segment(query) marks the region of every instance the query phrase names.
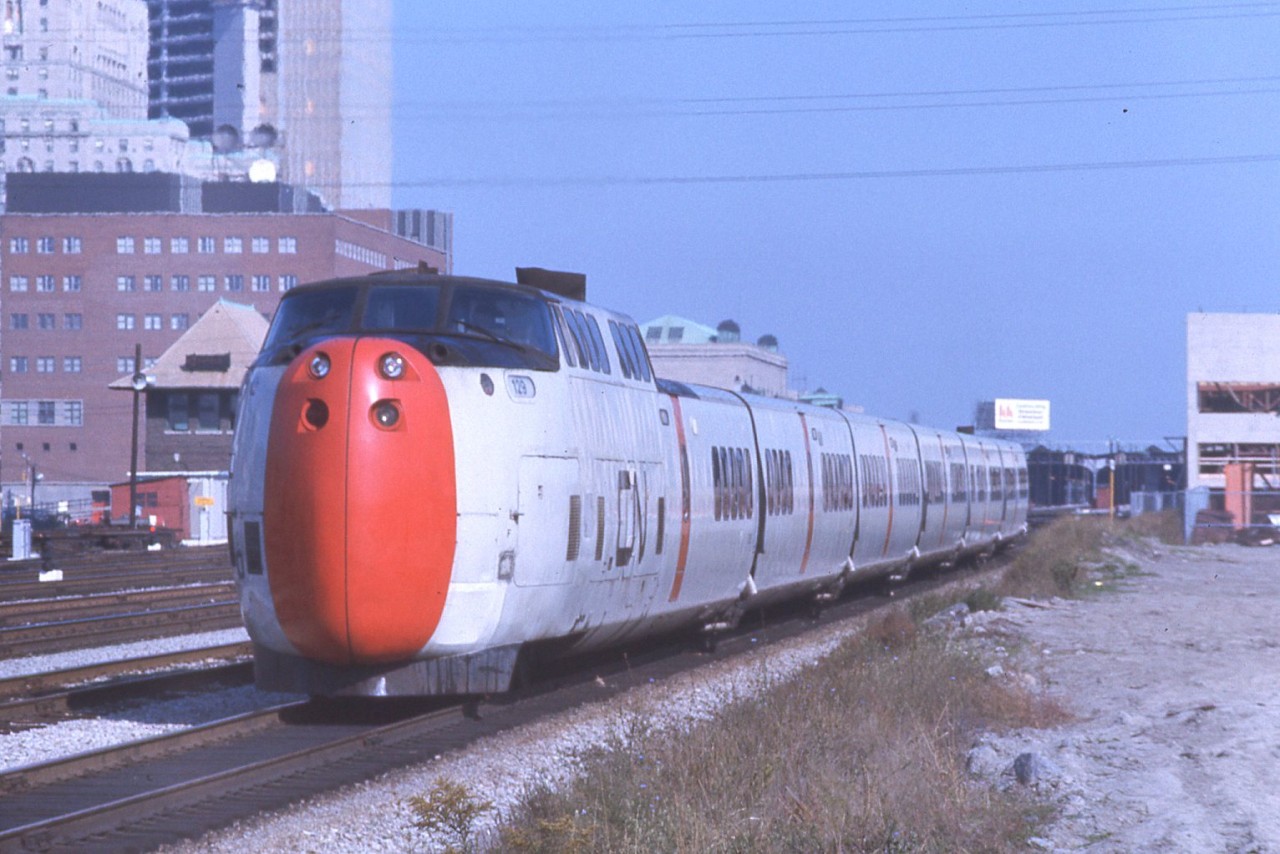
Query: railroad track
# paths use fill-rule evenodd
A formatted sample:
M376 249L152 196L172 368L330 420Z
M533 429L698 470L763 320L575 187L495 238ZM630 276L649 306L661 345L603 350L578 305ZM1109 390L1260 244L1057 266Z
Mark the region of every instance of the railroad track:
M117 592L88 594L71 597L47 599L30 599L13 602L0 603L0 629L46 623L113 615L125 611L149 610L158 607L170 607L236 600L235 584L231 580L204 584L138 589Z
M15 658L185 634L234 628L242 625L238 600L173 606L142 611L35 624L0 629L0 658Z
M486 705L479 719L463 705L438 706L409 701L308 702L279 707L212 723L177 734L0 774L0 849L102 851L141 850L196 836L235 821L398 768L421 763L483 737L588 703L606 699L631 687L665 679L814 629L811 618L793 614L765 624L746 625L724 637L714 658L683 643L652 644L579 663L572 672L553 675L529 691ZM925 577L898 587L893 602L881 597L849 598L829 607L827 621L865 617L911 596L938 592L939 588L974 584L977 570Z
M181 651L14 677L0 680L0 729L7 726L10 730L84 714L84 710L118 700L157 696L168 692L206 689L211 685L249 685L252 681L251 643L243 642ZM173 669L187 664L204 665L196 669Z
M38 577L45 568L40 561L0 563L0 602L54 596L83 595L135 588L230 581L234 574L225 548L203 547L151 553L96 555L91 559L79 557L53 561L48 568L62 571L61 580L40 582Z

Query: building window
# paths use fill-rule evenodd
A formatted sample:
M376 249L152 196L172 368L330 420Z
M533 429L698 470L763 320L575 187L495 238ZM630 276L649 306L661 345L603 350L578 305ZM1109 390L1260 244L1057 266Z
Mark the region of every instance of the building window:
M298 282L298 277L295 275L285 274L280 276L280 291L288 291L297 286Z
M15 356L10 358L10 373L26 373L28 370L28 358L24 356Z
M202 431L215 431L220 429L220 414L219 397L217 393L204 392L197 395L198 429Z
M117 358L117 367L116 372L119 374L130 374L134 373L134 358L131 356L121 356Z
M27 276L10 276L10 288L11 292L27 292L29 285L29 281Z
M200 292L211 292L216 290L216 276L210 275L200 275L197 280L197 287Z
M135 325L136 319L134 314L117 314L116 320L117 330L126 331L135 329Z
M40 313L37 315L38 327L41 330L53 330L57 328L56 318L56 314L52 313Z
M29 409L27 401L14 401L9 403L6 424L21 426L28 424L29 414ZM18 443L18 450L22 450L22 443Z
M64 315L63 327L65 330L76 331L82 329L83 321L83 315L79 313L68 313Z
M56 424L56 403L53 401L37 401L37 424L49 426Z
M216 250L216 243L214 238L209 236L198 238L197 251L202 254L213 254Z
M252 290L256 292L269 292L271 289L271 277L268 275L254 275L252 278Z
M159 314L146 314L144 317L144 329L150 331L157 331L163 329L162 316Z
M144 254L160 254L162 251L162 239L159 237L148 237L144 239Z
M56 291L55 277L51 275L41 275L36 277L36 291L42 293L52 293Z
M173 237L170 241L170 251L174 254L187 254L189 251L189 239L186 237Z
M296 254L297 250L297 238L291 237L280 237L278 240L278 252L282 254Z
M270 253L270 239L266 237L254 237L251 244L252 252L256 254Z
M130 237L117 237L117 254L134 254L134 238Z
M69 373L78 373L82 372L82 357L75 356L64 357L63 364L63 371Z
M64 423L68 426L83 426L83 405L82 401L64 401ZM75 446L73 443L70 449L75 450Z
M36 357L36 373L54 373L56 370L56 358L51 356Z
M178 313L171 316L171 329L179 331L189 329L189 315L186 313Z
M190 276L183 274L172 276L171 281L172 290L177 291L190 291Z
M79 254L82 250L82 241L80 237L75 236L63 237L63 252L67 254Z
M56 242L54 238L46 236L37 239L36 244L38 254L51 254L55 252Z
M10 254L26 254L29 250L29 242L27 237L15 237L10 239Z
M227 291L231 291L238 292L243 290L244 282L244 276L240 274L231 274L226 276L225 283Z
M134 276L130 275L121 275L117 277L117 290L121 292L132 292L136 290L136 280Z
M144 290L151 292L158 292L163 290L163 277L159 275L148 275L144 277Z
M172 431L179 431L184 432L190 429L188 410L188 397L185 393L173 392L168 395L168 429Z
M77 292L81 291L82 283L81 275L68 275L63 278L63 290L67 292Z
M238 237L226 237L224 240L224 252L230 254L238 254L242 253L242 238Z
M29 328L28 323L28 315L24 313L16 313L11 315L10 328L14 330L25 330Z

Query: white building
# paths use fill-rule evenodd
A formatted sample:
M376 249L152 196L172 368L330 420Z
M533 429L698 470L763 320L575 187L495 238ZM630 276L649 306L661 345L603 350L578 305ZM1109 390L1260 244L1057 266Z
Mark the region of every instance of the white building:
M1272 485L1280 485L1280 314L1206 314L1200 313L1187 315L1187 469L1188 487L1226 488L1226 466L1235 463L1253 464L1253 474L1269 479Z
M659 377L738 391L746 391L776 397L796 397L787 387L787 358L778 352L776 340L766 335L756 344L741 342L738 325L732 321L723 321L717 329L672 314L641 324L654 370Z
M147 54L148 50L148 14L145 0L65 0L48 4L31 0L5 0L2 41L5 88L0 100L0 172L113 172L156 171L182 173L202 178L244 177L249 169L247 160L216 156L208 142L192 141L186 124L175 119L148 120Z

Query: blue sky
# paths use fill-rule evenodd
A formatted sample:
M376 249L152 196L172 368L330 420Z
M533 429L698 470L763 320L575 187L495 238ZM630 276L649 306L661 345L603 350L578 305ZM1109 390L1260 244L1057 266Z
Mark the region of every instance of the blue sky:
M395 41L395 204L454 211L456 272L509 279L518 264L584 272L591 299L644 320L674 312L712 325L732 317L750 339L772 332L790 360L793 386L833 390L870 413L948 427L970 422L976 402L995 397L1047 398L1052 402L1053 441L1149 443L1185 433L1185 315L1196 310L1280 312L1280 3L974 3L554 2L433 1L397 3Z

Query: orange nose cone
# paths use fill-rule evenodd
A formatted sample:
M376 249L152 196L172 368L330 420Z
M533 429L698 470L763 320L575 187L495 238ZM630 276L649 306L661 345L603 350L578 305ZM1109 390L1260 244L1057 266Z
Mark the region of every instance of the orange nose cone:
M402 660L421 649L433 634L444 607L456 544L456 488L453 441L446 395L437 371L423 355L396 340L338 338L308 348L289 366L278 388L269 436L265 483L264 538L270 587L277 617L287 637L304 656L335 664L370 664ZM394 352L404 357L403 374L392 381L377 369L382 356ZM322 356L325 363L312 370L313 361Z

